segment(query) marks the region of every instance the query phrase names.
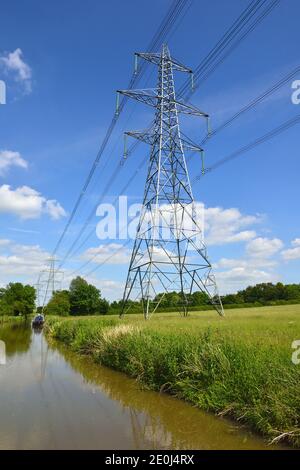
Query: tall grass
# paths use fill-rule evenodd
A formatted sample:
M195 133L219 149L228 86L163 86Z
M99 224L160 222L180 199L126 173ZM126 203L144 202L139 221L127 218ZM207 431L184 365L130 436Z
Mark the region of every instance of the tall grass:
M253 308L242 315L237 311L228 312L228 319L220 320L208 311L205 316L195 315L186 319L165 315L152 321L142 322L139 317L132 317L122 322L114 317L71 320L51 320L48 328L51 336L64 342L77 352L91 355L95 361L123 372L139 380L142 385L158 391L165 391L190 402L202 409L229 416L247 424L270 440L278 441L283 440L295 446L300 446L300 367L293 364L291 360L291 342L295 339L300 339L300 310L298 306L287 307L266 307L264 313L258 315Z
M23 317L10 316L4 315L0 315L0 327L5 324L10 323L15 323L13 324L20 323L25 320L24 319Z

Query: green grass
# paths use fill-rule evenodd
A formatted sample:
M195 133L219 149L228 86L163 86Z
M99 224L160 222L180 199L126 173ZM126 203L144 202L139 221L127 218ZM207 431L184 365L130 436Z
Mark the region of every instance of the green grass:
M190 402L202 409L229 416L249 425L253 429L261 433L270 441L284 441L296 447L300 447L300 366L292 363L292 342L300 337L300 305L227 310L225 319L218 317L216 313L211 311L194 313L187 318L181 318L174 314L159 314L146 322L138 315L129 315L122 321L115 316L56 319L48 319L48 332L51 336L64 342L77 352L91 355L95 361L123 372L138 379L142 385L158 391L165 391Z
M0 328L3 325L10 323L14 323L15 324L20 323L25 320L23 319L25 318L13 316L1 315L0 316Z

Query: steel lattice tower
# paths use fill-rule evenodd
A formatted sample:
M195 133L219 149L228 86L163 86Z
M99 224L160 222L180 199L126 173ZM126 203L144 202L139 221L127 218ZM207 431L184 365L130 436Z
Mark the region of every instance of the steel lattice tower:
M158 65L158 88L149 90L120 90L119 93L155 107L156 111L152 128L142 132L133 131L126 134L147 143L151 146L150 158L141 212L124 292L121 316L126 312L126 307L131 296L142 301L144 315L146 319L156 310L166 293L170 291L176 291L180 293L181 304L180 309L186 316L188 311L188 295L196 289L206 293L219 314L223 315L223 309L212 270L202 238L202 231L197 221L195 205L184 153L185 148L202 151L201 147L197 147L188 140L181 138L178 116L179 112L208 118L207 114L193 106L176 99L173 74L173 70L192 73L192 71L171 57L167 46L163 45L161 53L137 53L136 56Z
M56 263L59 261L53 256L47 260L48 268L41 271L38 278L37 289L37 298L38 306L40 306L40 302L41 292L44 291L43 300L41 304L43 310L53 295L56 290L61 290L61 288L64 276L64 272L56 268ZM43 288L43 284L46 286Z

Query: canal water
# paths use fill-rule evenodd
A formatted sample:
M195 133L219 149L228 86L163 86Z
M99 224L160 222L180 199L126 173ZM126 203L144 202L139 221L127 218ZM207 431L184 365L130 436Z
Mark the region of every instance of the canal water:
M190 449L271 449L261 439L235 423L200 411L188 404L167 395L140 389L136 382L122 374L95 364L89 359L77 355L58 344L49 344L43 334L34 333L29 327L15 325L0 327L0 340L4 341L6 346L6 365L0 365L0 449Z

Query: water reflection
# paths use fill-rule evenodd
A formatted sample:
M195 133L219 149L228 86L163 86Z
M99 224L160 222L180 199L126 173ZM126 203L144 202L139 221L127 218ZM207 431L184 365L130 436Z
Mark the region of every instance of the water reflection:
M0 340L4 341L6 345L6 353L7 357L11 357L18 353L23 353L29 350L31 341L32 332L28 323L22 323L15 324L6 326L0 328Z
M140 389L135 381L119 373L95 364L90 359L79 356L59 344L46 342L43 334L37 334L29 329L11 327L0 328L0 338L5 340L10 356L7 366L0 366L0 449L198 449L262 449L267 447L260 438L254 436L232 423L203 412L181 401L166 395Z
M138 449L142 448L159 449L165 448L176 449L251 449L276 448L268 446L241 427L230 421L215 417L179 400L167 395L144 390L133 380L122 374L96 364L91 360L73 353L58 343L53 343L72 368L80 373L86 383L94 386L99 385L106 394L121 405L123 412L127 412L129 416L134 447Z

